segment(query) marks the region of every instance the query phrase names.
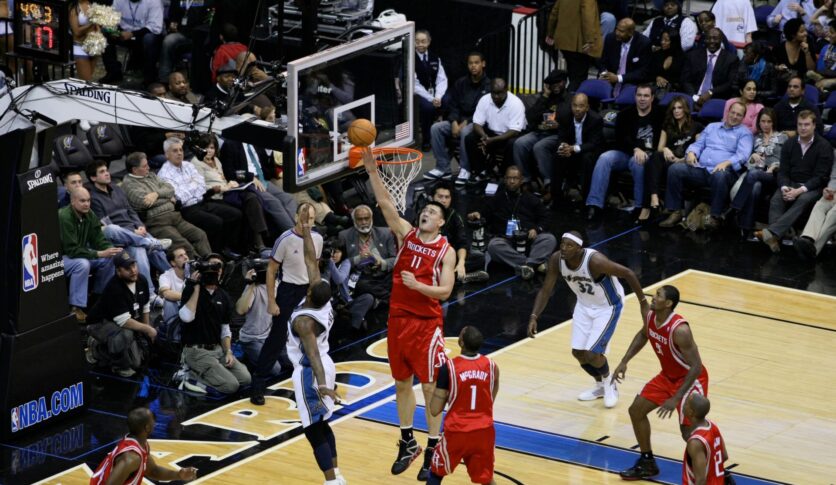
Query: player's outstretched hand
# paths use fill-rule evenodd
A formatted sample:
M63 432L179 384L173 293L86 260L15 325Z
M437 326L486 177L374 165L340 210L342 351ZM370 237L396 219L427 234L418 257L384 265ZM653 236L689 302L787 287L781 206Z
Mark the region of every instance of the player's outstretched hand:
M337 393L336 390L323 385L317 387L318 394L322 397L331 397L335 403L340 403L340 397Z
M529 321L527 335L531 338L535 338L538 331L538 322L536 318L532 316Z
M621 383L626 373L627 367L625 363L621 362L616 368L613 372L613 378L616 382Z
M662 419L670 417L678 404L679 399L675 396L668 399L659 407L657 411L657 415Z
M377 171L377 166L372 153L371 148L367 147L363 147L363 160L364 166L367 172Z
M177 474L178 476L178 480L188 482L196 479L197 475L197 469L193 467L183 468L179 469Z

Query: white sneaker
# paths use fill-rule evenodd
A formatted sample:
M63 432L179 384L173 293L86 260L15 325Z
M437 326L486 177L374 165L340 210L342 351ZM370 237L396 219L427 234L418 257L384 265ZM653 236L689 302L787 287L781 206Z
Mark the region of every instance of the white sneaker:
M608 376L610 377L604 379L603 392L604 390L604 404L606 408L611 408L615 407L618 401L619 395L617 388L617 384L612 377L612 375Z
M340 485L347 485L348 482L347 481L342 475L336 475L336 479L338 480L339 484Z
M578 400L583 401L591 401L605 397L604 396L604 385L596 385L596 387L583 392L578 395Z
M434 168L424 174L423 178L426 180L439 180L443 179L448 181L452 176L450 172L444 172L436 168Z
M455 185L460 185L458 186L466 185L471 175L469 171L467 170L462 168L459 172L455 181Z
M166 238L160 238L162 239L158 239L161 249L162 250L164 251L170 248L173 242L172 239Z

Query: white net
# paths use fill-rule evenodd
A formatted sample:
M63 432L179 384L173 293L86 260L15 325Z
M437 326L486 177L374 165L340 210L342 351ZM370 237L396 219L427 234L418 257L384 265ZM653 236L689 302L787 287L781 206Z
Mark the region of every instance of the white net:
M380 175L383 182L399 212L404 213L406 209L406 195L410 183L420 172L422 155L420 151L404 148L380 148L373 151L375 158L378 162Z

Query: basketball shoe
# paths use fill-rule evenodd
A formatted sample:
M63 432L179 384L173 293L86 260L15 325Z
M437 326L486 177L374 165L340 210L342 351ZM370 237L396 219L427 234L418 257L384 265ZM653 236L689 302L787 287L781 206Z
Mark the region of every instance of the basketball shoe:
M434 451L434 447L427 447L424 452L424 457L423 464L417 475L417 480L426 482L428 479Z
M615 407L618 401L619 395L616 383L612 375L611 375L603 379L604 400L604 404L606 408L611 408Z
M592 401L598 399L603 398L605 394L604 386L603 382L596 382L596 387L585 391L579 394L577 399L581 401Z
M391 472L394 476L403 473L421 453L422 449L414 438L408 441L400 440L398 441L399 451L396 459L391 468Z
M620 477L624 480L632 481L633 480L638 480L647 478L651 478L659 474L659 469L654 458L644 458L640 457L636 462L634 466L624 471L620 472Z

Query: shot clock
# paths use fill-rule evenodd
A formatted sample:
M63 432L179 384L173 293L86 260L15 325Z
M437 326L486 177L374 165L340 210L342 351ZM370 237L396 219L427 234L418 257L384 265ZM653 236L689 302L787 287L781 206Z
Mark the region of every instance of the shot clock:
M67 3L62 0L33 0L27 1L15 2L14 27L14 52L22 56L58 62L67 62L72 47L68 17L69 12Z

